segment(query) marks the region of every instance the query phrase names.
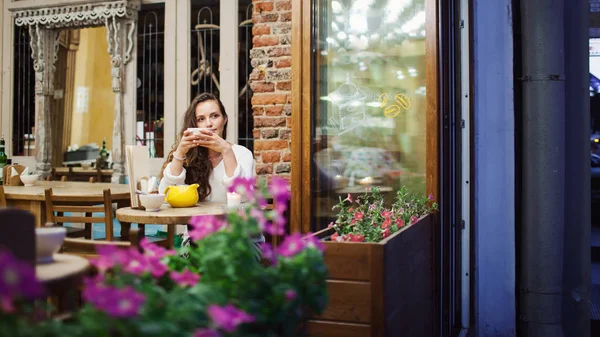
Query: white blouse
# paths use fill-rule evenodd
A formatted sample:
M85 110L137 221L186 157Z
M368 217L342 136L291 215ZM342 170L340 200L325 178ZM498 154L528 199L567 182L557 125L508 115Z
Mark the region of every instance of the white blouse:
M232 149L237 162L237 166L232 176L228 177L226 174L223 160L214 168L209 178L209 183L211 187L211 194L207 197L206 201L221 202L225 203L227 200L227 188L233 181L236 177L250 178L255 176L255 163L253 153L243 146L233 144ZM163 171L163 177L159 184L159 190L162 194L168 185L180 185L185 184L186 172L185 167L180 174L176 176L172 174L170 169L171 163L169 163Z

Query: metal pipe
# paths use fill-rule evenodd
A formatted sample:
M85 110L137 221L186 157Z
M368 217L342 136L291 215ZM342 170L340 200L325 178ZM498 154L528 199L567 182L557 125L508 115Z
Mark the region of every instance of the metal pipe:
M563 273L563 320L564 330L571 336L590 337L590 277L591 261L590 254L591 216L590 165L590 108L589 83L589 1L570 1L565 7L564 20L567 24L564 31L565 55L565 114L565 215Z
M563 337L562 314L563 249L565 186L564 177L565 159L565 105L563 17L564 0L522 0L520 4L522 32L522 90L523 96L522 119L523 126L522 149L522 237L521 290L521 310L520 317L523 336L532 337Z

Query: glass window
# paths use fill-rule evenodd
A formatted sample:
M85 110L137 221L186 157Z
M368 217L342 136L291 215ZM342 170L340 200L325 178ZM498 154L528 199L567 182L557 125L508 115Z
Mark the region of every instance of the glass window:
M238 35L239 43L239 65L238 69L239 89L239 98L238 107L239 111L238 120L238 124L239 128L238 133L238 143L253 151L253 145L254 141L253 134L254 122L251 102L252 94L249 78L252 68L250 58L250 52L252 49L252 29L253 25L252 16L252 5L251 0L239 0L239 31Z
M14 66L13 71L14 75L13 92L13 111L12 156L35 156L35 73L33 69L33 59L31 56L30 37L28 27L14 25Z
M333 205L350 194L362 194L367 187L378 186L387 198L392 199L400 186L407 186L410 191L424 194L426 186L426 100L425 5L424 0L336 0L332 1L315 1L313 10L316 27L313 33L313 78L311 144L311 162L312 172L311 188L314 231L322 228L334 219Z
M149 157L164 157L164 53L164 31L165 11L164 4L155 4L153 5L143 5L138 17L137 40L137 85L136 144L148 146Z
M190 38L191 46L191 99L202 92L209 92L219 96L220 85L219 76L220 55L219 50L220 26L220 1L191 0L191 34Z

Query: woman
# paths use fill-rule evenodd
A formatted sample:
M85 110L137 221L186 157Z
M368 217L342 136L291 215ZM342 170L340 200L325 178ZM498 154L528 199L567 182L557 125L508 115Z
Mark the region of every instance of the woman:
M240 145L231 144L225 140L228 120L226 111L221 101L211 93L203 93L194 98L184 117L183 127L179 135L180 141L174 145L163 168L159 188L162 194L168 185L192 184L197 183L200 202L204 200L219 202L226 202L227 186L237 177L251 178L255 176L255 166L253 154L246 148ZM187 128L205 128L196 134Z

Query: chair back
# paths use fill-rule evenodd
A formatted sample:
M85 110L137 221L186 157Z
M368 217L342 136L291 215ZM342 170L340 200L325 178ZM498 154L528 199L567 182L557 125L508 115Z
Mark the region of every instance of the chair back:
M16 258L34 265L36 260L35 243L35 219L34 215L27 211L13 208L0 209L0 241L0 247L3 246L14 254Z
M7 202L6 197L3 186L0 186L0 208L8 207L7 206Z
M97 256L97 249L100 247L105 247L109 246L123 248L136 247L138 250L141 249L140 244L142 237L138 228L131 228L129 231L129 241L117 241L95 240L91 240L75 238L65 238L61 252L71 254L87 257Z
M46 218L48 222L59 224L71 222L72 223L104 223L106 230L106 240L111 242L114 238L113 229L113 224L112 199L110 189L105 189L102 196L61 196L53 195L52 189L50 188L45 190ZM100 217L95 217L91 214L97 212L104 214ZM89 213L84 216L74 215L76 213ZM67 216L65 213L71 213Z
M7 186L18 186L23 185L23 184L20 179L20 175L25 169L26 167L22 165L14 164L10 165L8 165L2 168L2 172L3 184ZM15 168L15 169L19 175L19 176L15 176L11 177L11 168Z

